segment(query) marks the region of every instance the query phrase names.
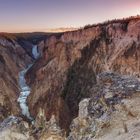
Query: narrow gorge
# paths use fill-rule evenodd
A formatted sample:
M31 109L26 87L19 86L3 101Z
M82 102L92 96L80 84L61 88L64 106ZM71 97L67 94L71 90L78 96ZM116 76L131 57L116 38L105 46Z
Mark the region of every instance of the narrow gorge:
M30 88L26 83L25 75L26 73L33 64L29 64L26 69L22 70L19 74L19 84L21 91L20 90L20 95L18 99L19 104L20 102L20 107L22 111L22 114L28 118L29 120L33 120L33 119L30 114L29 111L27 104L27 98L30 94L31 90L30 92ZM39 58L40 54L38 51L38 49L37 45L34 45L32 48L32 54L35 60Z

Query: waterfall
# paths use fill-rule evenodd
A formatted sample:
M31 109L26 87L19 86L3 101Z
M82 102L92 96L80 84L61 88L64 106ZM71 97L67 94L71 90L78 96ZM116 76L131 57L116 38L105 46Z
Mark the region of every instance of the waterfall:
M18 99L18 101L20 105L21 111L22 109L22 114L28 118L28 119L33 120L33 118L31 117L27 103L27 98L29 95L31 91L30 88L26 83L25 75L28 70L32 65L33 64L29 64L27 68L19 72L19 81L20 91L20 95ZM34 45L32 49L32 54L34 58L35 59L39 58L40 54L38 51L38 49L37 45Z
M34 58L35 59L39 58L40 54L38 51L38 49L37 45L34 45L33 49L32 47L32 54Z

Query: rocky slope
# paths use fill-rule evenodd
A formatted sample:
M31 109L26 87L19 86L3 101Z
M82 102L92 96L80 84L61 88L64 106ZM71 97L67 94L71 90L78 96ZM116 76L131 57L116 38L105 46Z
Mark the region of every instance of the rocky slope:
M48 39L39 45L40 49L42 52L42 56L33 66L27 73L26 78L28 82L32 88L32 92L30 97L28 101L30 110L33 116L36 117L36 115L39 111L40 108L45 110L46 119L49 120L54 114L62 129L69 131L69 126L71 122L78 114L78 105L80 101L84 98L88 98L95 94L96 89L95 85L97 82L97 74L106 71L111 71L122 74L129 75L136 77L140 77L140 18L129 18L129 19L110 22L109 23L101 24L76 31L70 32L65 33L59 37L52 36Z
M1 35L0 38L0 121L1 121L8 116L12 114L14 115L18 115L20 114L20 110L18 106L17 99L19 95L18 77L18 73L20 70L26 66L26 64L31 63L32 59L32 58L28 56L25 50L16 42L14 38L7 37L3 35Z

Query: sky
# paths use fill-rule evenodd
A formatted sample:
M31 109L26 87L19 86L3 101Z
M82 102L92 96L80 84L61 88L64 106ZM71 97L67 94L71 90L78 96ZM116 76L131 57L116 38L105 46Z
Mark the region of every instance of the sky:
M109 19L113 19L118 18L133 16L140 14L140 0L0 0L0 32L23 32L42 31L46 32L48 28L72 27L83 27L83 26L88 24L92 24L105 21Z

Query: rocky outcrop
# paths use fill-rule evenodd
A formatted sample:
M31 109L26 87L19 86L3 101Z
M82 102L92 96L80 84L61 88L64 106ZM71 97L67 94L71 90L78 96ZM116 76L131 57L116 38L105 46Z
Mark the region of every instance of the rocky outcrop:
M50 139L55 140L66 140L66 138L65 134L61 129L57 123L55 117L56 116L52 116L49 122L47 122L46 127L42 132L42 134L38 137L40 137L39 140L50 140L48 139L52 140Z
M139 136L137 129L139 129L139 122L138 117L139 119L140 110L138 109L139 103L138 103L140 91L140 82L137 78L120 75L113 73L107 73L105 72L98 75L98 81L96 86L100 87L99 90L95 91L98 93L95 95L93 95L93 97L82 100L79 105L79 113L78 117L74 119L70 127L71 131L68 137L69 140L94 140L98 139L102 140L103 139L108 140L113 139L118 140L125 139L123 140L132 139L137 139Z
M3 140L14 140L12 139L20 140L34 140L30 135L30 133L28 132L30 132L28 123L22 120L22 118L14 117L15 116L10 116L2 122L0 126L0 139Z
M111 71L119 73L133 76L138 77L140 76L140 35L140 18L131 18L126 20L111 22L107 24L101 24L87 28L76 31L64 33L59 37L52 36L47 39L40 44L40 48L42 55L27 73L26 78L28 82L32 88L32 92L29 98L28 102L30 110L33 116L36 117L36 115L39 111L39 108L43 108L45 111L46 119L49 120L53 113L56 117L57 122L58 120L60 127L69 131L69 126L71 122L78 114L78 105L80 101L84 98L88 98L95 95L97 87L95 86L97 82L97 75L104 71Z
M28 123L21 118L16 117L12 116L10 116L1 123L0 128L0 139L3 140L14 140L12 139L21 140L66 140L66 136L64 132L61 130L56 121L54 116L51 117L50 121L46 122L47 121L42 122L45 124L44 127L39 124L36 127L28 124ZM39 117L38 119L35 121L39 121Z

